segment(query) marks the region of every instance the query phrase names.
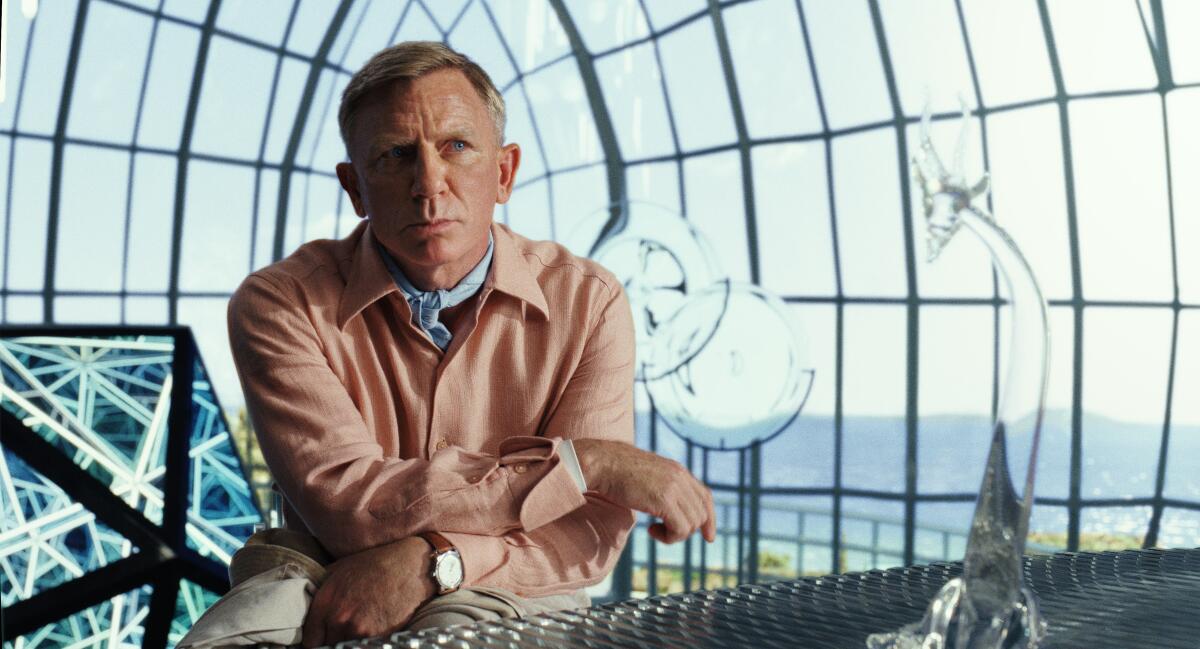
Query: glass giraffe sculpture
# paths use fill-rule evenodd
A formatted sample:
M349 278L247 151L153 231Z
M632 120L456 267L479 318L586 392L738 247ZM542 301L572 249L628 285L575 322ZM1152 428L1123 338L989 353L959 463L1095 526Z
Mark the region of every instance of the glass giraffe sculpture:
M969 533L962 576L947 583L931 601L922 620L895 632L874 634L867 639L868 649L1035 649L1043 639L1046 626L1033 593L1023 586L1023 555L1033 501L1038 444L1047 391L1049 339L1045 302L1030 266L1014 242L988 212L972 204L988 192L988 176L971 185L966 182L962 162L965 137L969 123L965 111L952 172L946 171L929 137L929 115L923 119L920 148L912 163L913 178L922 191L927 230L927 260L933 262L963 225L989 250L993 263L1010 296L1011 322L1008 364L982 483ZM1008 439L1030 443L1027 464L1010 465ZM1024 468L1023 490L1018 493L1011 478Z

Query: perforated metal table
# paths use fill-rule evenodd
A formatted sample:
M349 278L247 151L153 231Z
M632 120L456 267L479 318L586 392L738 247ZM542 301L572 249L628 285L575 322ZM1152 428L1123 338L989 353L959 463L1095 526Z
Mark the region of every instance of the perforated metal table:
M961 572L961 564L953 563L855 573L631 600L516 620L396 634L388 638L340 645L376 649L443 647L482 648L566 647L609 649L628 647L718 648L864 648L867 634L894 629L919 619L928 600L948 580ZM1105 649L1166 648L1200 648L1200 550L1140 550L1102 553L1069 553L1025 559L1026 580L1039 597L1049 627L1046 648Z

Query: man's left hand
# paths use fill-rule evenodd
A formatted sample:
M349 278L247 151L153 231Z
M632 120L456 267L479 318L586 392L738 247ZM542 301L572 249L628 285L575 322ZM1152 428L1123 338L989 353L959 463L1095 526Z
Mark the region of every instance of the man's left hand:
M312 600L302 631L303 646L309 649L346 640L376 636L398 630L409 621L416 609L436 594L431 574L431 545L419 537L410 537L397 542L363 551L343 558L329 566L327 576Z

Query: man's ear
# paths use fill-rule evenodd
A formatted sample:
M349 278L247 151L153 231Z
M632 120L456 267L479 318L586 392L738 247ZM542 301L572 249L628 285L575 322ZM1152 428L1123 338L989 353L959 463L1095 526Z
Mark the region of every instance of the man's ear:
M352 163L346 162L336 164L336 172L340 183L350 199L354 208L356 214L361 218L367 215L362 199L361 193L359 189L357 173Z
M496 202L500 204L506 203L511 196L514 186L516 173L519 166L521 155L520 147L515 143L509 143L501 148L498 155L499 173Z

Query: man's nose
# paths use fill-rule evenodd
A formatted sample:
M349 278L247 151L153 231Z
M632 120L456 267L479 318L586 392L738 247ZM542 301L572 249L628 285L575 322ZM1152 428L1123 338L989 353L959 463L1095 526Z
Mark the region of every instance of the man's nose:
M420 147L415 164L415 170L412 188L412 197L417 198L429 198L439 195L447 189L446 178L447 167L445 162L436 150L432 150L432 147Z

